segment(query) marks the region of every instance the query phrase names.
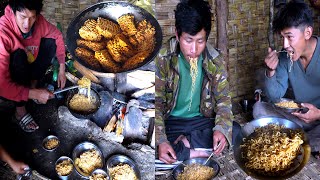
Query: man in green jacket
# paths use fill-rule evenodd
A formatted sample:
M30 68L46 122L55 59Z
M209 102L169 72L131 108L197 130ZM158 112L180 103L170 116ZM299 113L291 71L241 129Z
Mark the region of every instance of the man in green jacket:
M156 103L156 142L158 150L159 159L164 162L170 164L178 160L184 160L196 157L208 157L212 152L200 150L200 148L210 149L212 148L215 154L220 154L228 143L231 145L232 122L233 118L231 107L231 97L229 91L229 85L227 81L227 73L224 66L222 57L219 52L206 43L211 29L211 18L210 5L205 1L194 1L190 0L180 2L177 6L175 12L175 17L176 37L171 39L168 43L168 47L162 48L156 60Z

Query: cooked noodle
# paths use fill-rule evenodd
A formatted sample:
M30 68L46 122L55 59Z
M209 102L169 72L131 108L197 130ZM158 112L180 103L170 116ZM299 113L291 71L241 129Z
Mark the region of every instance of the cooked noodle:
M272 175L286 172L300 153L300 145L303 144L302 136L302 132L298 130L291 130L283 126L272 124L270 124L264 127L256 128L254 132L250 138L245 139L243 144L240 146L242 150L242 156L245 160L245 167L256 172L264 174Z
M116 166L109 169L109 171L110 175L113 180L136 180L138 179L132 167L131 167L127 164L123 164L121 163Z
M73 169L73 165L71 161L68 158L67 160L63 160L63 161L57 164L55 168L57 173L61 176L65 176L70 174L71 173Z
M178 173L177 180L211 180L214 175L214 171L212 167L205 166L200 164L195 163L193 164L192 164L185 166L183 172L179 174Z
M190 69L190 74L192 81L191 93L189 106L188 111L190 111L192 103L192 98L195 88L195 84L198 73L198 71L197 64L198 60L197 58L193 58L189 57Z
M103 164L102 163L102 158L96 150L92 149L87 151L86 151L79 156L81 157L76 158L75 161L75 165L84 173L88 175L89 175L97 168L102 168Z
M90 102L91 92L91 80L85 77L83 77L77 82L80 88L87 88L88 92L88 99Z
M280 107L287 108L299 108L299 105L293 101L282 101L278 103L275 103L275 105Z

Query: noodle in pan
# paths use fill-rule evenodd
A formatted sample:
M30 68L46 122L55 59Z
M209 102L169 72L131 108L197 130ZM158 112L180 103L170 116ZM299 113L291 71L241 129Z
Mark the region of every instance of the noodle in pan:
M244 139L244 143L240 147L242 150L242 157L245 161L245 167L249 169L257 172L261 174L272 176L281 175L285 175L288 170L294 165L294 161L298 156L301 152L301 146L303 143L303 133L299 130L295 130L289 129L279 125L274 124L270 124L263 127L256 128L254 132L248 138Z

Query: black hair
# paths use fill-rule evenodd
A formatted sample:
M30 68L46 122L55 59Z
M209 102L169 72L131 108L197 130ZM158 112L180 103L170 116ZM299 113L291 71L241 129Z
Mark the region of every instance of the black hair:
M307 4L303 1L299 0L292 0L281 9L278 12L275 17L273 21L273 31L275 32L279 32L285 29L286 28L292 28L290 27L300 28L308 26L314 27L313 26L312 12L311 10Z
M187 33L191 35L195 35L203 29L205 30L206 34L206 38L208 39L211 29L211 8L208 2L207 1L199 0L183 0L176 6L175 15L175 25L177 32L179 38L183 32Z
M9 0L9 4L15 14L17 10L18 11L22 11L23 9L34 10L36 11L36 14L40 14L41 11L43 6L43 0Z

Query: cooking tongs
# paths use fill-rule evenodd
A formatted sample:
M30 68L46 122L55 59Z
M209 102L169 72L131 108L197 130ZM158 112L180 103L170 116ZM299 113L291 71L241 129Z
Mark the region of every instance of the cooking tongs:
M74 89L79 88L79 85L74 85L76 86L70 86L70 87L59 90L53 92L53 94L57 94L60 93Z

